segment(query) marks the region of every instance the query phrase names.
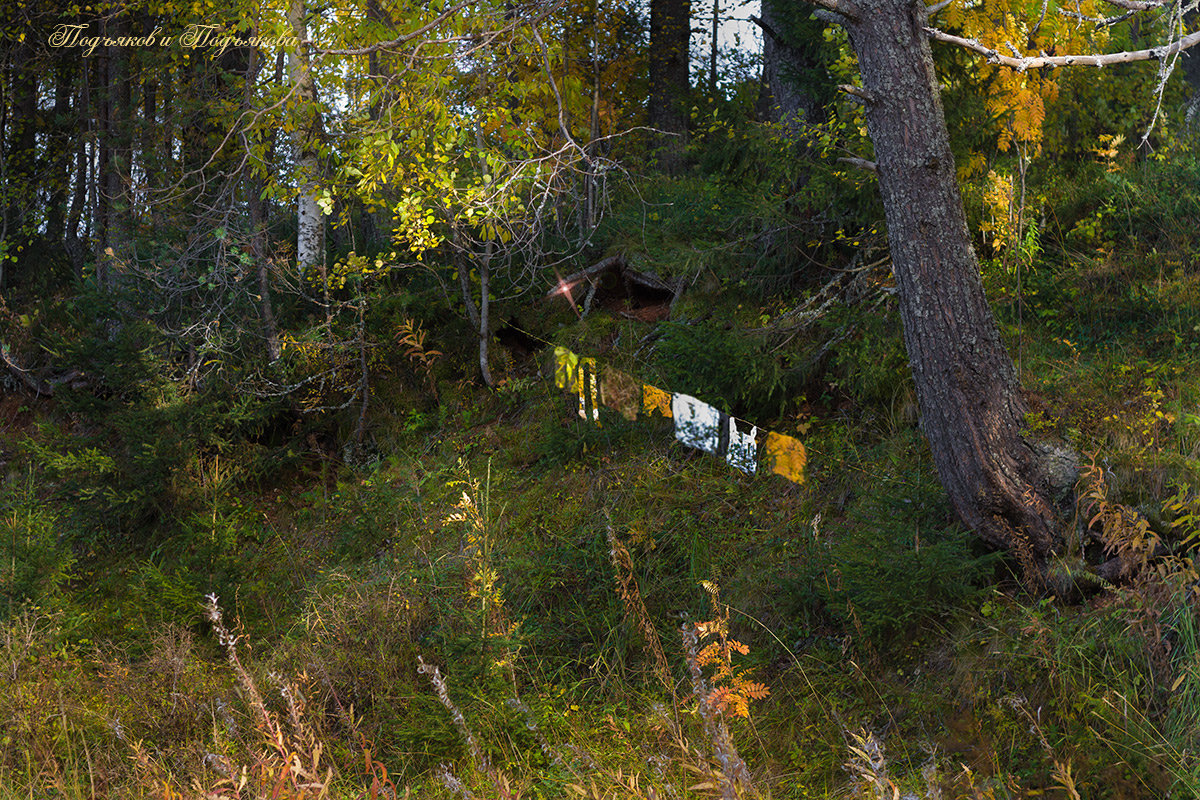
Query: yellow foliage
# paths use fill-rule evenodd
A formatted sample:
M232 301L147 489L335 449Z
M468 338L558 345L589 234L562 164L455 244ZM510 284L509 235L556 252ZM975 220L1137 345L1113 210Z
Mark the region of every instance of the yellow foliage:
M1011 175L1002 175L991 169L988 174L982 198L985 208L991 216L982 220L981 227L986 237L990 239L995 252L1011 245L1016 234L1016 216L1014 212L1014 187Z
M1124 142L1124 134L1100 135L1100 146L1091 149L1106 166L1106 172L1117 172L1120 168L1117 162L1120 147Z
M1107 38L1107 31L1083 19L1104 16L1097 0L1078 0L1064 13L1056 9L1014 0L986 0L978 3L952 3L940 13L938 23L946 28L961 30L963 36L975 39L985 46L1012 58L1035 57L1043 54L1100 52ZM1060 87L1055 71L1018 71L1008 67L984 63L980 67L983 78L992 89L985 103L989 114L1002 121L1003 127L998 144L1001 151L1007 151L1016 144L1028 145L1031 156L1040 152L1047 105L1057 99Z
M770 693L767 685L747 679L748 670L735 670L732 663L733 652L745 655L749 653L749 646L729 638L729 608L719 601L719 591L716 585L708 581L703 581L702 586L709 594L716 613L713 619L695 624L696 635L702 640L708 639L708 643L702 647L696 657L696 665L701 668L712 665L715 669L708 682L711 688L706 699L709 704L720 713L731 707L735 716L749 717L749 701L763 699Z
M386 260L380 257L372 259L350 251L344 260L338 260L329 269L325 279L330 290L339 290L345 287L346 283L351 280L374 277L386 273L392 266L392 261L396 255L393 251ZM314 273L309 276L309 281L315 283L321 280L321 275Z
M967 157L959 160L957 168L957 176L960 182L963 183L970 181L983 172L987 165L987 158L981 153L970 153Z

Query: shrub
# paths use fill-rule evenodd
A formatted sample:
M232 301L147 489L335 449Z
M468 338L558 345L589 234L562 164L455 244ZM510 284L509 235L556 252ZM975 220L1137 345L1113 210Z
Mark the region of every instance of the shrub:
M888 640L973 599L991 576L997 555L980 551L978 542L952 519L948 501L930 471L907 469L853 501L843 523L829 526L824 577L815 587L830 613L879 648Z
M0 520L0 541L7 545L7 557L0 560L0 599L4 603L0 619L11 617L16 609L28 603L42 603L53 598L62 584L71 576L75 558L71 550L60 546L57 514L37 498L35 491L35 472L31 469L23 480L17 476L0 484L0 506L8 510Z
M727 331L712 323L665 323L656 350L655 366L661 375L664 388L692 395L729 413L756 419L776 418L793 394L788 374L774 356L765 349L759 340L738 331Z

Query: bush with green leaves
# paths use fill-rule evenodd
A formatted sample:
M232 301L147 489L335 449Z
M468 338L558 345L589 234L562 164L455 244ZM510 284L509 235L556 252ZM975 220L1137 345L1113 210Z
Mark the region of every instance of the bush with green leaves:
M82 332L77 340L61 343L65 362L77 365L89 378L86 385L78 389L61 388L57 394L61 407L81 423L69 429L59 425L43 425L24 441L23 450L70 511L65 521L70 539L78 546L133 548L149 543L148 533L164 516L185 515L196 501L203 503L203 486L219 481L255 479L270 469L268 449L252 443L284 408L280 401L234 390L222 380L194 387L186 381L165 337L148 324L129 322L116 329L110 338L101 330Z
M774 355L767 351L760 339L736 330L729 330L709 322L667 322L662 325L662 333L657 344L654 363L664 388L694 396L729 413L755 421L777 417L794 394L793 378Z
M993 557L974 552L970 535L954 523L922 529L918 516L902 506L883 518L872 515L861 516L857 525L839 535L830 552L832 581L821 591L828 609L852 628L860 630L877 647L890 637L911 630L913 626L961 605L977 594L991 572Z

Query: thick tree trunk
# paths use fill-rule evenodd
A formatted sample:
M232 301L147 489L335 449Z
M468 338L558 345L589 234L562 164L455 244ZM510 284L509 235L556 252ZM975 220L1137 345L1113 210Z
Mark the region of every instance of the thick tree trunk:
M785 0L762 0L761 17L754 20L762 30L763 38L763 118L795 130L804 125L823 121L821 101L804 86L805 79L818 67L817 46L810 43L797 41L795 24L789 14L780 12L790 9ZM804 32L810 32L820 41L821 24L813 21L805 23Z
M1014 550L1028 568L1044 560L1059 544L1050 465L1044 449L1023 440L1021 432L1026 409L1011 358L1006 351L984 293L978 263L970 241L928 41L923 31L926 13L921 0L877 0L846 26L857 54L866 95L868 132L873 141L906 342L923 425L940 478L961 521L989 543Z
M684 145L689 115L689 50L691 9L690 0L651 0L649 70L650 91L649 96L649 120L652 127L674 135L661 145L660 159L663 165L669 172L677 169L681 162L680 154Z
M1185 122L1196 137L1200 138L1200 54L1193 49L1181 53L1182 69L1184 78L1192 92L1184 105ZM1195 30L1200 29L1200 9L1189 13L1186 18L1189 30Z

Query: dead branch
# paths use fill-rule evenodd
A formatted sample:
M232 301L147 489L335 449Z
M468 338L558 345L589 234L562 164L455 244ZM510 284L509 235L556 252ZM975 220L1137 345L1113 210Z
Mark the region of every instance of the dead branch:
M47 381L38 379L27 369L21 366L10 352L6 345L0 342L0 360L8 370L20 383L37 396L52 396L57 388L64 385L74 388L83 388L87 386L87 382L81 371L73 369L60 376Z
M856 5L846 0L809 0L810 4L817 5L826 10L847 19L854 20L859 18L860 12Z
M863 169L873 173L877 172L877 164L869 160L856 157L839 157L836 161Z
M547 298L557 295L565 295L583 281L588 280L613 268L623 269L627 263L624 254L617 254L603 259L590 267L567 276L561 279L546 294Z
M1109 4L1130 11L1141 11L1162 8L1165 4L1164 0L1103 0Z
M866 105L875 102L874 96L863 87L847 84L839 84L837 88L855 99L862 104Z
M925 31L932 39L961 47L984 55L989 63L1000 64L1023 72L1029 69L1065 66L1094 66L1099 68L1115 64L1167 59L1200 43L1200 31L1185 36L1167 45L1135 51L1123 51L1109 54L1024 57L1019 58L1004 55L974 39L968 39L950 34L931 27L924 27Z
M755 333L772 334L786 334L784 344L791 341L798 334L810 328L820 321L835 304L843 301L850 295L861 297L858 288L872 272L888 264L890 254L867 264L858 264L860 258L856 254L854 265L847 269L837 269L834 277L817 292L800 305L779 315L765 326L750 330Z

